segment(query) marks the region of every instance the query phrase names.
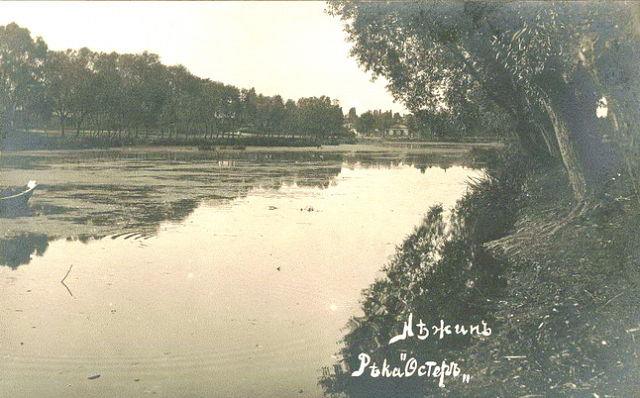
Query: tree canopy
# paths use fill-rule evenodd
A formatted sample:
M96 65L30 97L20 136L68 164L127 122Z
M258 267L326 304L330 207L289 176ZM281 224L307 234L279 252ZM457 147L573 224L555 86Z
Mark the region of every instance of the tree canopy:
M343 20L349 39L353 44L352 53L364 68L388 79L390 91L414 113L447 109L449 114L465 123L473 114L502 114L513 122L512 133L522 149L537 156L563 161L576 198L581 201L597 189L622 163L639 187L638 132L633 127L638 119L639 79L638 64L639 7L637 3L617 2L474 2L456 1L404 2L371 2L340 1L328 3L330 12ZM599 123L595 111L601 98L606 98L608 109L607 124Z
M141 54L127 54L96 52L83 48L78 50L50 51L41 38L33 38L28 30L12 23L0 28L0 127L3 133L37 128L46 129L55 124L63 136L68 127L73 127L76 135L85 130L96 136L135 135L161 132L163 137L185 136L213 137L241 131L262 135L310 136L320 139L344 134L342 108L337 101L326 96L284 100L280 95L268 96L256 93L255 89L244 89L195 76L182 66L169 66L162 64L158 55L145 52Z

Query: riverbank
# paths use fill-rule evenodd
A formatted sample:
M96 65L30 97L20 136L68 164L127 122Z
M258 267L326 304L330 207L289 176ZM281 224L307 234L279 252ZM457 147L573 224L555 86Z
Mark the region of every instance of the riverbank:
M156 134L152 135L96 135L84 133L78 134L68 134L63 136L59 134L49 134L45 132L15 132L5 135L2 140L0 148L5 151L10 151L34 149L52 150L67 149L100 149L145 146L178 146L199 147L206 149L217 147L231 147L242 148L248 146L275 146L298 147L313 147L321 145L337 145L343 143L352 143L356 140L351 137L326 137L270 135L225 135L218 137L201 135L177 136L168 137Z
M191 155L198 154L202 157L212 157L224 155L236 155L256 153L289 153L293 154L314 153L320 154L324 153L353 154L380 153L389 152L394 153L417 154L426 152L445 156L454 156L457 160L461 156L467 156L472 152L493 151L502 147L502 143L403 143L397 142L391 143L380 142L376 143L363 143L332 145L324 145L309 147L275 146L250 146L239 148L232 146L222 146L205 149L200 149L194 146L158 146L146 145L127 147L99 148L83 149L30 149L11 151L5 151L6 156L17 155L58 155L66 153L73 154L92 153L140 155L151 154L157 155L166 154L187 154Z
M622 174L608 182L605 195L593 198L576 214L569 216L575 208L562 173L558 168L542 173L537 173L525 179L520 196L522 203L516 221L506 239L487 245L497 260L505 264L502 276L505 282L503 297L493 305L497 333L487 341L472 346L466 354L473 359L472 370L478 376L470 389L475 393L494 391L497 395L538 396L638 396L640 371L636 340L640 338L640 236L636 233L640 227L640 207L629 182ZM460 386L458 392L469 391L467 386Z
M196 136L185 138L169 138L158 136L149 136L97 137L83 134L79 135L71 134L63 136L41 132L21 133L7 134L0 142L0 150L5 151L56 150L101 150L123 148L168 148L172 150L178 148L197 148L204 151L244 150L249 147L264 148L289 148L301 150L310 150L322 147L335 147L341 145L358 145L370 147L418 147L423 146L449 148L459 148L467 146L493 148L502 144L497 141L489 141L485 140L458 142L406 140L390 140L348 137L337 137L319 138L300 136L256 136L249 135L229 137L208 137Z
M568 217L574 207L561 166L541 168L518 157L500 162L488 171L487 179L473 183L470 192L458 204L448 225L443 209L434 208L415 232L407 238L385 270L386 276L364 292L363 316L351 320L341 353L344 360L337 371L320 380L327 393L345 393L351 397L383 397L392 393L407 396L598 396L637 396L640 392L637 381L639 375L636 339L640 337L639 285L640 241L636 232L640 226L640 205L622 176L610 181L605 196L594 198L580 212ZM366 351L380 364L384 358L397 363L402 349L423 360L455 360L472 379L468 384L453 380L441 389L430 379L392 379L352 378L349 373L359 365L358 354ZM431 325L438 325L441 319L451 324L487 321L493 332L489 337L453 337L442 340L408 341L388 346L389 338L400 333L409 313Z

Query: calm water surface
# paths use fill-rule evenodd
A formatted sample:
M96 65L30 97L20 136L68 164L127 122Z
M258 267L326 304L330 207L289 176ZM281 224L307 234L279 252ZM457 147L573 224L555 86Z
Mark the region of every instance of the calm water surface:
M357 150L307 153L282 151L211 154L185 151L134 151L29 153L2 155L2 183L15 185L34 177L43 185L32 199L32 213L0 222L0 396L25 397L129 397L151 395L170 397L321 397L317 382L323 367L333 365L346 322L359 311L360 290L372 283L391 254L432 205L440 202L449 208L464 193L468 177L481 175L478 170L463 164L459 153L434 153L422 150ZM64 287L60 282L70 268Z

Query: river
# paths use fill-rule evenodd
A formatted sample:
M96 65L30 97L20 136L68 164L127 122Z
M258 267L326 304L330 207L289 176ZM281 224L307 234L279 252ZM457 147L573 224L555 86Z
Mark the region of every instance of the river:
M17 217L0 219L0 396L25 397L157 396L170 397L318 397L323 394L316 383L324 367L333 365L347 319L358 313L361 290L370 285L406 235L410 233L431 206L440 202L448 209L464 194L469 177L479 177L482 171L468 161L467 148L373 147L344 146L310 151L274 149L216 152L153 148L94 151L23 152L3 154L0 160L2 184L17 185L34 178L40 185L31 201L31 212Z

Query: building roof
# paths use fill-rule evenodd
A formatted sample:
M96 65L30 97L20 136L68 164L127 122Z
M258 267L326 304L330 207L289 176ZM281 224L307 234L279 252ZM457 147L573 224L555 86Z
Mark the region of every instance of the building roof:
M406 125L402 124L394 124L396 125L392 125L389 129L408 129Z

